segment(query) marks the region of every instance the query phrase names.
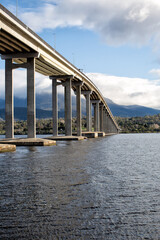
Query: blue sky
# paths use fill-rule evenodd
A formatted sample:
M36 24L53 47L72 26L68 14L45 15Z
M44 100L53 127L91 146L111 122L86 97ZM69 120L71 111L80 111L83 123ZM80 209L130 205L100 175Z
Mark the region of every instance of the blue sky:
M158 0L69 0L18 0L18 17L59 52L71 62L84 71L95 83L100 89L104 96L109 98L117 103L126 105L133 104L137 104L151 107L160 108L160 53L160 38L159 30L160 18L160 4ZM12 13L16 14L16 0L0 0L0 3L10 10ZM47 81L44 77L37 74L38 83L43 86L43 81ZM2 76L4 73L4 66L1 60L1 66ZM16 72L17 76L21 74Z

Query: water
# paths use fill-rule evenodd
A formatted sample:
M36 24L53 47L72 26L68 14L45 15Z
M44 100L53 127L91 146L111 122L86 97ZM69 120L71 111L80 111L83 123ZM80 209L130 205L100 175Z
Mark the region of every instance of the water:
M114 240L137 239L160 239L160 134L136 134L122 135L124 134L103 138L86 140L77 142L58 142L57 146L47 147L17 147L17 151L13 153L5 153L0 155L0 239L32 239L36 240L43 239L70 239L109 239Z

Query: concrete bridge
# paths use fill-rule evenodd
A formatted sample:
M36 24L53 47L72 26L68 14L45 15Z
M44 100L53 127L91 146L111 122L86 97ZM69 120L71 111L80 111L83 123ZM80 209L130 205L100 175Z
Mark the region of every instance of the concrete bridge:
M13 86L13 70L19 68L25 68L27 71L27 114L28 138L36 138L36 118L35 111L36 107L35 100L35 71L49 77L52 82L52 97L53 119L53 136L58 136L58 120L57 89L58 85L64 86L65 112L65 132L66 136L72 136L72 113L71 90L72 88L76 95L77 117L77 135L82 136L81 117L81 95L83 94L86 99L86 109L87 129L88 133L92 131L92 123L91 104L94 108L94 130L95 132L99 131L107 133L118 133L119 128L108 106L99 90L91 80L83 73L56 51L10 12L0 4L0 51L1 57L5 62L5 109L6 131L6 138L14 138L14 119Z

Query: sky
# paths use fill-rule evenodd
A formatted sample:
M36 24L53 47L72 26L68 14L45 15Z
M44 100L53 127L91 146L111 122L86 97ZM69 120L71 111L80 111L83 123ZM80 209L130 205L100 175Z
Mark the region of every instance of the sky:
M160 13L160 0L62 0L0 0L0 3L16 15L28 26L66 58L85 73L96 85L100 90L105 98L109 98L117 104L128 105L141 105L160 109ZM15 95L22 97L26 96L26 80L22 81L25 77L26 73L22 70L15 70L14 75L14 85L19 86L15 88ZM45 92L51 92L51 82L45 77L36 73L36 90L38 93ZM4 63L0 59L0 98L4 96ZM18 2L18 8L15 7Z

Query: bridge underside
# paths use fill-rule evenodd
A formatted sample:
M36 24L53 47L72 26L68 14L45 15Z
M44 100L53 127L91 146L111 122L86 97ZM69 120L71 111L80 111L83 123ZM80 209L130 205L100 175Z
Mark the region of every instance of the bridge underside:
M107 134L111 132L116 133L118 132L118 127L110 110L103 97L97 88L90 79L63 57L18 19L0 4L0 51L1 57L5 62L5 78L6 126L6 137L10 138L14 136L14 124L13 101L13 77L12 73L14 69L21 68L27 69L27 105L28 137L36 137L35 112L35 71L50 78L52 82L52 95L53 117L53 136L58 134L57 125L58 127L57 91L57 86L60 85L64 86L65 92L65 115L66 135L72 135L72 127L71 88L75 92L77 105L77 133L80 137L82 133L81 126L81 94L85 95L86 101L87 132L92 130L91 104L94 108L94 131L105 131Z
M32 56L33 53L37 53L33 49L29 47L24 43L19 40L15 37L8 33L2 29L0 29L0 53L2 56L5 55L12 56L13 63L22 64L22 68L23 68L23 64L27 62L27 58L31 56ZM35 71L45 76L63 76L67 75L64 72L57 68L44 57L45 56L40 55L40 57L35 59ZM95 92L93 91L90 97L94 100L99 99ZM91 89L84 83L82 87L82 91L87 91ZM79 81L79 80L75 78L74 81ZM74 86L73 85L73 90L75 90ZM63 81L63 77L62 77L62 81Z

